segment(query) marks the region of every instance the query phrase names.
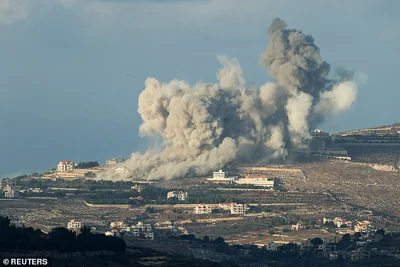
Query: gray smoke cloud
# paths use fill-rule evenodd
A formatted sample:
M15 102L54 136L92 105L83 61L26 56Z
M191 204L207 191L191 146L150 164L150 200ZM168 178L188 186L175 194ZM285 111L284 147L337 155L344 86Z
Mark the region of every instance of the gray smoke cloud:
M295 148L302 148L309 137L310 127L327 117L332 116L349 108L356 101L357 89L355 82L345 79L329 80L330 66L321 57L312 37L304 34L300 31L289 29L283 20L275 18L269 29L269 41L267 49L260 57L261 64L266 67L273 80L259 87L246 88L242 70L237 60L222 56L216 57L223 67L217 72L218 83L214 84L201 83L190 85L184 81L174 80L164 84L153 78L148 78L145 83L145 88L139 96L138 111L143 121L139 131L141 136L162 136L163 144L157 151L152 150L142 154L134 153L130 159L119 165L127 168L128 174L121 175L135 178L156 179L162 178L169 179L179 177L205 175L211 171L232 164L242 164L267 161L273 159L285 158L288 146ZM115 176L112 169L101 174L99 178L109 178Z

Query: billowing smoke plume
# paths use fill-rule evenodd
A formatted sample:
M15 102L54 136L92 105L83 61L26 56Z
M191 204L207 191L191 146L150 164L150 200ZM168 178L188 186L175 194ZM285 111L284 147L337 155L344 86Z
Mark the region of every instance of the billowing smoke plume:
M145 88L139 97L138 111L143 120L140 130L140 136L158 135L162 137L164 144L158 151L149 151L144 154L133 154L131 159L120 165L128 168L128 177L152 179L163 178L169 179L186 176L203 175L229 164L239 164L265 162L272 159L283 158L287 155L287 147L302 148L309 137L310 127L318 123L325 117L334 115L349 108L355 102L357 85L350 78L329 80L330 66L321 57L312 37L292 29L287 29L285 21L276 18L269 29L269 46L261 56L261 64L266 67L274 82L269 82L258 88L246 88L240 65L236 60L221 56L217 57L222 66L217 75L218 83L212 84L200 83L192 86L183 81L173 80L168 83L162 83L153 78L148 78L145 83Z

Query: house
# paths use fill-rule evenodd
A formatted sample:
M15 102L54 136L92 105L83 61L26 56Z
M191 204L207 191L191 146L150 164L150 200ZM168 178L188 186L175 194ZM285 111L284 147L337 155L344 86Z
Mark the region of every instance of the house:
M337 260L338 258L338 253L336 252L330 252L328 258L329 256L329 260Z
M141 185L138 184L134 184L136 185L131 186L131 190L135 190L140 193L142 189Z
M12 185L12 180L9 178L3 178L1 181L1 187L4 191L4 188L8 185L12 186L13 184Z
M105 236L114 236L114 233L111 231L106 231L105 234Z
M194 208L194 213L197 214L208 214L212 213L212 207L211 207L207 205L201 204L203 205L199 205Z
M6 198L19 198L19 194L21 189L21 187L17 186L12 186L8 184L3 188L4 196Z
M313 244L312 244L310 239L308 239L304 241L300 244L300 250L305 251L307 251L313 248Z
M126 227L125 223L121 221L116 221L118 222L112 222L111 221L110 226L111 230L113 228L124 228Z
M150 224L146 224L142 222L138 222L137 224L130 227L127 227L126 230L128 235L132 235L132 237L150 239L154 240L154 232L153 234L152 228Z
M106 160L106 166L110 166L115 165L118 163L118 160L114 158L110 160Z
M78 229L81 229L82 227L82 223L74 220L70 220L72 221L69 221L67 225L67 229L74 230L74 231Z
M366 231L370 226L370 222L368 221L363 221L361 222L357 222L354 227L354 231L356 232L360 232L361 233Z
M356 250L350 251L349 254L351 260L354 261L362 260L366 259L370 259L370 251L368 250L362 249L358 249Z
M167 193L167 199L172 198L176 198L180 201L186 200L188 196L188 193L183 191L171 191Z
M279 246L278 244L274 242L270 242L270 243L264 246L264 248L268 251L277 251Z
M357 247L365 247L366 246L368 242L366 241L357 241L356 243Z
M218 208L224 210L230 211L231 207L231 203L219 203Z
M145 239L149 239L154 240L154 233L152 232L144 232L144 237Z
M114 174L126 174L128 173L128 169L125 167L119 167L117 168L116 168L114 172L116 173Z
M228 173L223 171L224 170L220 170L216 172L213 172L213 177L211 178L207 178L208 181L211 181L217 183L230 183L236 180L237 178L236 176L232 177L228 177Z
M73 162L68 160L62 160L58 163L57 168L57 172L71 172L73 171L75 166Z
M323 223L324 224L329 223L333 223L333 219L326 218L324 217L322 221Z
M248 209L247 204L243 204L231 203L230 208L231 215L232 214L237 214L244 215L247 210Z
M352 228L352 221L346 220L342 218L338 217L337 217L333 219L333 223L337 226L336 227L340 228L344 228L344 227L348 228Z
M301 228L301 224L300 223L296 223L298 224L291 225L291 230L294 231L299 231Z
M173 228L172 224L173 225L171 221L168 220L163 222L158 222L154 224L154 227L158 229L169 229Z

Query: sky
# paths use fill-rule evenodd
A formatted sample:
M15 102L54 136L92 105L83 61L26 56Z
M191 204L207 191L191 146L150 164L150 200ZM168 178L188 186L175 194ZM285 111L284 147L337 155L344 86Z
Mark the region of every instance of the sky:
M259 57L267 45L267 28L275 17L283 18L291 28L299 29L313 36L322 56L333 68L350 68L363 77L363 84L359 89L357 102L349 111L321 124L320 129L332 132L376 126L398 122L400 91L398 87L400 64L400 0L346 0L328 1L306 0L54 0L0 0L0 177L11 177L22 174L45 171L56 167L59 160L88 161L95 160L102 164L107 159L129 157L132 152L145 150L151 144L137 135L141 119L137 112L137 100L147 77L153 77L165 82L175 79L186 80L193 84L200 81L213 83L217 81L216 73L219 67L216 55L222 54L239 59L246 81L260 85L271 80L259 63Z

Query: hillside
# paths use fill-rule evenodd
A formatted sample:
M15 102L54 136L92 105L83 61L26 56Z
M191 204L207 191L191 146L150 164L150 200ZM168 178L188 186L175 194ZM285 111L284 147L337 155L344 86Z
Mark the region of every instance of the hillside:
M379 136L388 135L399 135L400 133L400 123L394 123L391 125L386 125L378 127L360 129L358 130L352 130L338 133L337 135L343 136L356 135L368 136L371 135Z

